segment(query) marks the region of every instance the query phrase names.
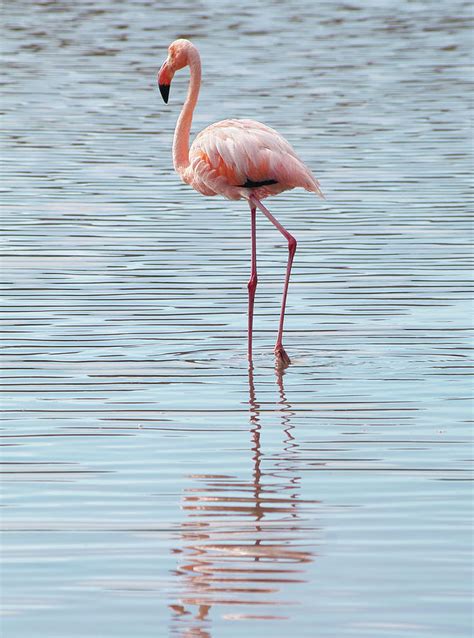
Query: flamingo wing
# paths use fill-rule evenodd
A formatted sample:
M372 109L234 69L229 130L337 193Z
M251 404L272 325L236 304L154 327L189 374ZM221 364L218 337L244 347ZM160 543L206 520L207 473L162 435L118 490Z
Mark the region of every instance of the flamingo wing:
M318 183L309 169L301 162L288 142L273 129L253 120L224 120L208 127L199 133L192 145L189 154L189 165L182 178L200 192L209 195L221 194L231 199L247 198L251 191L261 197L276 194L285 190L298 187L321 194Z

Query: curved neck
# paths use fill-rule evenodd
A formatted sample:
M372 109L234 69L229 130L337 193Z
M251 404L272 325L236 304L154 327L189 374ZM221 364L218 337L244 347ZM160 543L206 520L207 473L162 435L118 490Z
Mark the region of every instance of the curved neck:
M173 142L173 161L175 170L180 174L189 164L189 139L193 113L198 97L201 80L201 64L198 50L193 48L189 52L190 81L186 99L176 125Z

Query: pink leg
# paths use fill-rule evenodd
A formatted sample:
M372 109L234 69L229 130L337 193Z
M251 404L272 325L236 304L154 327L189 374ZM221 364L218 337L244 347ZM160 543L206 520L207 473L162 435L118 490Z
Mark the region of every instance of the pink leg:
M287 240L289 253L282 302L279 327L277 339L274 351L276 356L284 366L289 365L291 362L283 346L282 342L284 318L288 288L292 265L297 245L297 241L276 219L260 201L256 197L252 195L249 199L251 205L253 204L259 208L272 223L283 235Z
M251 212L251 272L248 284L248 359L251 364L252 360L252 338L253 324L254 302L258 279L257 278L256 246L256 207L249 203Z

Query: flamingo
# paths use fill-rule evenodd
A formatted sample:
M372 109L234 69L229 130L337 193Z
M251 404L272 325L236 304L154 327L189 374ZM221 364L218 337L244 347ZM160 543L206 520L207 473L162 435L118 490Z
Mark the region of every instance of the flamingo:
M208 196L221 195L230 200L247 199L251 214L251 272L248 284L248 360L252 365L252 343L254 302L257 284L256 231L256 213L257 207L288 241L288 258L277 338L274 350L277 363L285 367L290 364L290 359L283 346L283 328L288 288L297 241L279 222L262 203L263 199L297 187L301 187L324 198L318 182L309 169L297 156L290 144L275 130L259 122L249 119L227 119L212 124L199 133L189 148L189 141L193 112L197 102L201 83L201 60L197 49L188 39L177 39L168 46L168 55L158 72L158 86L164 102L168 103L171 82L175 73L186 66L190 66L190 80L187 96L176 125L173 142L173 164L182 181L188 184L201 194Z

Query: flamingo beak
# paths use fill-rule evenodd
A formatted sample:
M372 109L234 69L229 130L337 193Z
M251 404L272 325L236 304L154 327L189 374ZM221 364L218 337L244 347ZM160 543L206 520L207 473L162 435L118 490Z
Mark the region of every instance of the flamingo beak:
M168 102L170 87L170 85L164 84L159 84L159 89L164 102L165 102L166 105Z
M161 67L158 76L158 83L160 92L163 99L166 104L168 103L169 94L171 81L173 76L169 69L166 60Z

